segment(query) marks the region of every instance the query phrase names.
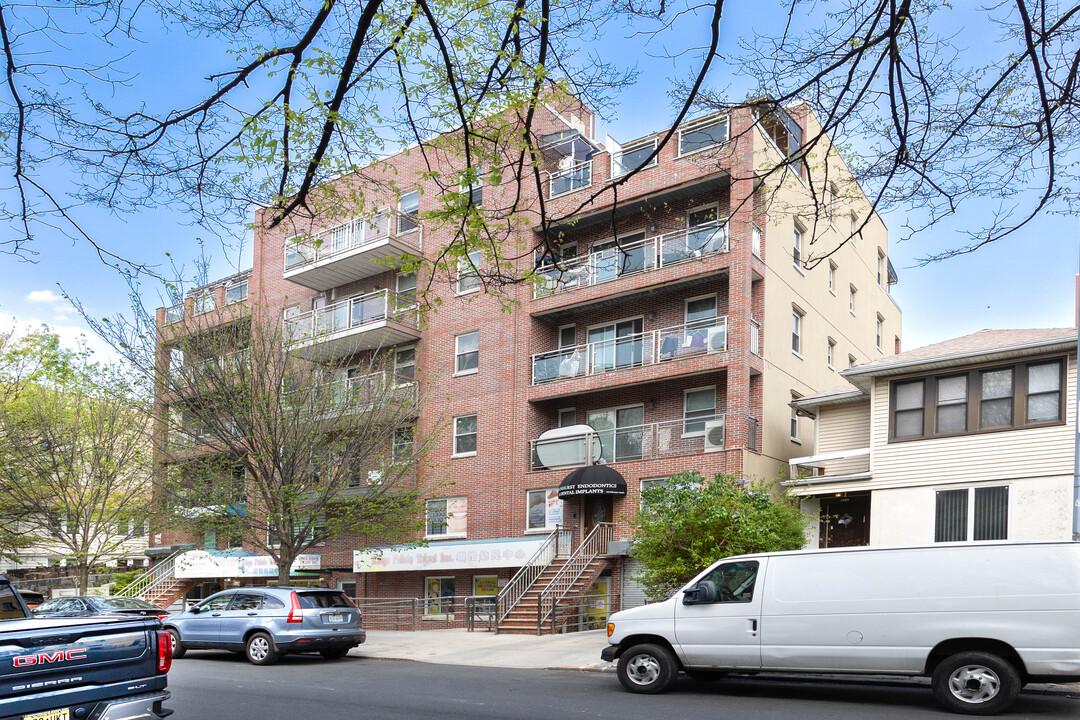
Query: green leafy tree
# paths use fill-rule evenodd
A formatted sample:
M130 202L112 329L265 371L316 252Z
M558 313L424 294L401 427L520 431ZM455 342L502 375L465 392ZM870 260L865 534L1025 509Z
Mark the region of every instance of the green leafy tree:
M642 491L642 509L631 519L633 555L644 567L640 579L650 597L666 597L719 558L737 554L799 549L803 546L805 519L794 498L775 498L764 482L750 483L730 475L718 474L708 483L697 472L691 471L670 478L666 484L656 484Z
M77 573L79 590L86 591L90 569L130 550L130 542L142 536L151 500L151 447L149 441L149 408L144 404L147 393L135 380L117 370L91 362L88 353L63 350L54 334L37 333L6 343L0 363L0 383L8 390L0 400L0 512L18 519L7 527L1 542L22 547L32 544L66 557Z

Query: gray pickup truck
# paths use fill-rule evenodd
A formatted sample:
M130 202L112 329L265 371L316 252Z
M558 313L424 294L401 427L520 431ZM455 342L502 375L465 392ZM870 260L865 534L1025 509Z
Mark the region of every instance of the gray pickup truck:
M34 618L18 593L4 577L0 576L0 720L119 720L123 718L165 718L174 712L161 706L171 696L166 689L168 672L172 660L170 638L156 618L100 617L74 618Z

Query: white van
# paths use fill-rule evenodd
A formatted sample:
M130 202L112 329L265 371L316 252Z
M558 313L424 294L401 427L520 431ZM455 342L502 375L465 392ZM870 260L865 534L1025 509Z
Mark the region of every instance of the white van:
M905 547L868 547L742 555L719 560L668 600L612 614L607 627L609 644L601 658L618 662L618 677L627 691L652 694L670 688L680 669L695 677L712 677L727 672L779 671L784 672L891 674L931 677L934 694L949 710L970 714L993 714L1010 706L1025 682L1068 682L1080 680L1080 542L994 542Z

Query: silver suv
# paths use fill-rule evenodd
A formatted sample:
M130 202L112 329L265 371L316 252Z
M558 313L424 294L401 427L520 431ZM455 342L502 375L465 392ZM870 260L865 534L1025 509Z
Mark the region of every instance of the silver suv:
M166 618L163 623L173 639L173 658L182 658L188 649L222 649L244 653L250 662L257 665L273 664L284 653L318 652L328 659L340 659L366 639L361 612L345 594L336 590L293 587L272 587L268 588L236 588L214 594L186 611Z

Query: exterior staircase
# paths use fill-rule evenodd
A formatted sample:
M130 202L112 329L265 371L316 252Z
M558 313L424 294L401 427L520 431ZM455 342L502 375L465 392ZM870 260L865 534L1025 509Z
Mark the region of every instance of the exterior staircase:
M150 571L140 576L132 583L115 594L119 596L142 598L160 608L166 609L179 600L200 581L196 579L187 579L177 578L175 574L175 563L183 551L179 551L155 564Z
M588 536L573 551L573 531L562 528L557 529L518 573L501 591L497 600L497 632L517 634L548 634L558 631L567 617L576 612L582 598L609 564L606 545L613 537L614 525L603 523L595 526Z

